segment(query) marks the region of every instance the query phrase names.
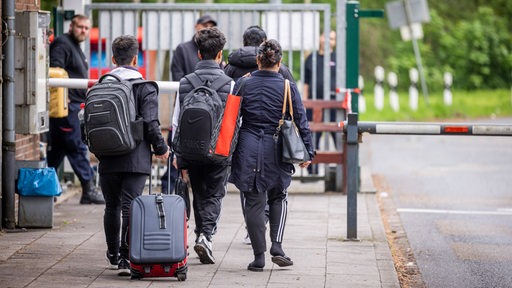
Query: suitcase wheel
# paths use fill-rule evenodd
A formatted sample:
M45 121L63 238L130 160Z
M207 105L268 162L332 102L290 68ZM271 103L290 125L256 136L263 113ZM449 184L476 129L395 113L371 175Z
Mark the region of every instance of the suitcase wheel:
M137 270L133 269L131 269L131 280L139 280L143 277L142 276Z
M177 273L176 276L178 281L185 281L187 277L187 274L185 273Z

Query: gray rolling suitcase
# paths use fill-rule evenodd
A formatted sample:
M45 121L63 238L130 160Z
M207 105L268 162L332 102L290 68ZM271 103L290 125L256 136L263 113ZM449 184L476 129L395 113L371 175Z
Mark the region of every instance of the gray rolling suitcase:
M131 279L139 279L149 277L175 277L180 281L185 281L187 277L187 226L186 205L183 198L174 194L151 194L151 180L150 183L150 191L149 195L142 195L133 200L130 212L129 240L130 254ZM170 159L167 164L170 165Z

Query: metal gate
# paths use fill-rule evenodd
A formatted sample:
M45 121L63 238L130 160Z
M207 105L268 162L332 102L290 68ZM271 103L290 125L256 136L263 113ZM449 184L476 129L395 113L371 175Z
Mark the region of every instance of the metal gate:
M87 42L85 48L86 54L89 58L89 63L97 63L101 75L102 68L111 68L113 64L109 60L111 56L110 45L114 38L123 34L138 35L142 37L142 48L146 54L145 64L147 68L145 77L155 80L169 80L171 75L164 78L172 60L172 54L177 45L192 38L196 21L201 15L210 14L217 22L217 27L225 34L227 41L225 50L232 51L242 46L242 36L245 29L252 25L258 25L265 30L269 39L277 39L285 52L283 61L287 64L292 71L299 71L299 76L295 79L302 83L304 79L304 68L305 52L319 50L319 40L320 30L328 36L330 31L331 11L330 4L176 4L93 3L85 6L84 13L93 20L94 26L98 27L98 42L106 45L98 45L96 53L99 60L91 59L91 44ZM324 75L330 75L328 58L326 56L324 64ZM148 65L148 50L157 55ZM329 91L329 77L325 77L325 91ZM325 55L329 55L328 45L325 49ZM297 70L293 65L300 65ZM150 70L153 74L149 77Z
M246 28L256 24L266 31L268 39L277 39L283 48L283 61L292 71L301 92L305 77L305 58L312 52L312 87L317 85L317 61L315 52L319 50L320 34L329 35L331 27L331 11L330 4L173 4L95 3L85 6L84 13L91 18L94 25L97 29L97 43L86 42L85 49L91 68L97 69L100 75L113 68L111 61L111 42L118 36L126 34L138 35L141 40L145 73L145 78L160 81L172 80L170 69L174 51L178 44L193 39L195 21L202 15L209 14L217 21L217 26L226 36L225 56L230 52L242 47L242 35ZM161 93L160 107L166 107L160 111L162 127L170 125L174 100L171 94ZM323 74L324 96L315 95L317 89L313 89L312 99L321 98L330 100L331 80L330 57L324 57ZM344 69L340 72L337 66L337 88L344 84ZM341 168L337 167L337 187L341 192L342 175ZM341 37L336 49L343 49L345 44ZM330 55L330 47L326 43L323 55ZM337 54L338 63L344 64L343 57ZM341 137L334 140L341 150ZM337 19L336 26L344 25L343 20ZM336 100L342 100L344 93L339 93ZM338 121L344 120L344 115L339 115ZM336 29L342 34L344 27ZM329 111L325 111L323 115L328 115ZM301 170L299 174L306 173ZM323 165L327 168L327 164L318 164Z

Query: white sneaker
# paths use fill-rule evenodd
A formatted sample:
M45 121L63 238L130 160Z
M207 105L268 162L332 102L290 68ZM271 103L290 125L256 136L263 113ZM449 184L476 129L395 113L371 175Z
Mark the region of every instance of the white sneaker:
M215 263L215 259L212 254L212 242L210 241L201 233L194 247L195 252L196 252L200 259L200 262L204 264L213 264Z

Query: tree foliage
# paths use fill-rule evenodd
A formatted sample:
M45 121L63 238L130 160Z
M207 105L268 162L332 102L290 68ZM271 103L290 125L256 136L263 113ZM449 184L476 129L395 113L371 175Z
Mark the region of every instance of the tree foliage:
M444 72L451 72L454 76L454 86L466 89L485 88L505 88L510 86L512 82L512 36L509 32L512 28L512 1L500 0L490 0L486 1L470 0L463 1L451 0L432 0L428 2L431 21L423 24L424 39L419 40L419 44L428 86L434 90L442 88L442 76ZM376 37L361 37L361 52L362 62L367 61L363 58L374 54L377 58L368 62L378 62L388 70L396 71L402 80L402 87L408 86L408 70L416 65L411 42L404 42L400 40L398 30L390 33L389 28L384 25L366 24L364 18L361 22L361 33L386 35L387 41L379 41L376 46L367 43ZM369 8L376 9L384 9L386 1L378 0L374 1L364 1L361 5L362 10L365 3L371 4ZM373 67L361 66L361 73L368 77L372 77ZM375 51L364 51L375 47L387 53L379 53Z

